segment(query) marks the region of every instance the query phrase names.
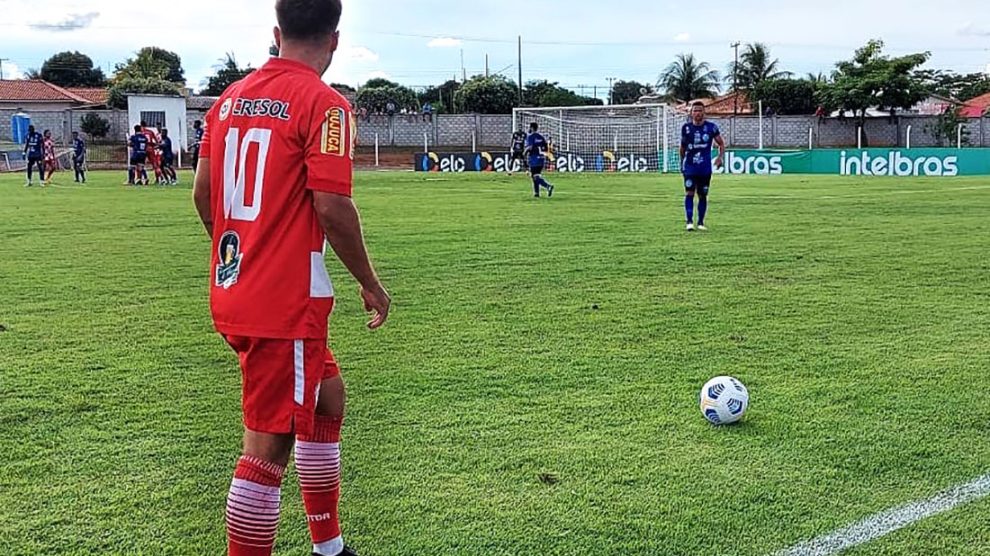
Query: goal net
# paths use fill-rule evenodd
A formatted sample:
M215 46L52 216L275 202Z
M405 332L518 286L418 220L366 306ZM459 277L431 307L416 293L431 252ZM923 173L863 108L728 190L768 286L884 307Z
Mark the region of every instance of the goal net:
M552 154L548 158L549 169L562 172L679 172L678 133L684 116L665 104L641 104L583 107L519 108L513 109L513 130L528 130L529 123L537 123L540 131L552 144Z

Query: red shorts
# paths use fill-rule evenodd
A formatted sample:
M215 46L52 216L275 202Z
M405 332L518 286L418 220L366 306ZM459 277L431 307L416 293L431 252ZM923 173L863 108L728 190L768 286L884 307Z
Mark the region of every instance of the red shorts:
M237 336L225 336L226 340L238 355L242 372L242 405L244 425L247 429L263 433L308 435L312 433L319 386L322 380L338 376L341 372L325 340L291 340L256 338Z

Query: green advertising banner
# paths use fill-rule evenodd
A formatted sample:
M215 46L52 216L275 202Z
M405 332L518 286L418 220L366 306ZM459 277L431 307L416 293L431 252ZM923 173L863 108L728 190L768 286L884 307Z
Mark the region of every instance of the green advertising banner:
M959 176L990 175L990 149L980 148L956 149L934 148L908 149L873 148L869 149L824 149L796 151L756 150L732 150L726 153L724 167L716 172L735 174L819 174L865 176Z

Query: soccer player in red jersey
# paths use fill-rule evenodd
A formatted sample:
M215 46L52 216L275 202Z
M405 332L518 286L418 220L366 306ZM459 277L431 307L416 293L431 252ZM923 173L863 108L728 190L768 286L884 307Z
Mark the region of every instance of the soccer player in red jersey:
M55 149L54 141L50 130L45 130L43 136L43 146L45 171L43 175L42 185L50 185L55 172L58 168L58 164Z
M147 161L154 171L156 178L156 185L161 185L163 182L163 176L161 166L161 157L158 149L160 141L157 131L155 129L147 127L146 121L140 121L142 132L148 139L147 150Z
M337 364L327 346L327 320L334 303L334 291L323 260L326 241L360 285L365 309L374 313L368 325L373 330L385 324L391 303L368 258L357 210L351 199L355 121L347 100L321 80L337 47L341 0L277 0L275 38L281 54L227 89L208 114L194 189L194 202L212 242L210 302L215 327L237 353L242 371L243 455L238 461L228 496L226 514L228 553L232 556L270 556L278 524L282 475L293 447L314 553L321 556L354 555L342 540L337 511L340 491L340 431L344 413L345 388Z

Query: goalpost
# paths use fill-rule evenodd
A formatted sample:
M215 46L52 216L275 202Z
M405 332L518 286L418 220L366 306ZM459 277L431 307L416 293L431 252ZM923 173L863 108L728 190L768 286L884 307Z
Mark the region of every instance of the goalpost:
M626 105L532 108L514 108L513 113L513 130L528 130L530 123L537 123L540 131L552 144L552 153L549 159L551 169L562 172L678 172L680 168L679 154L679 129L685 117L666 104L636 104Z

